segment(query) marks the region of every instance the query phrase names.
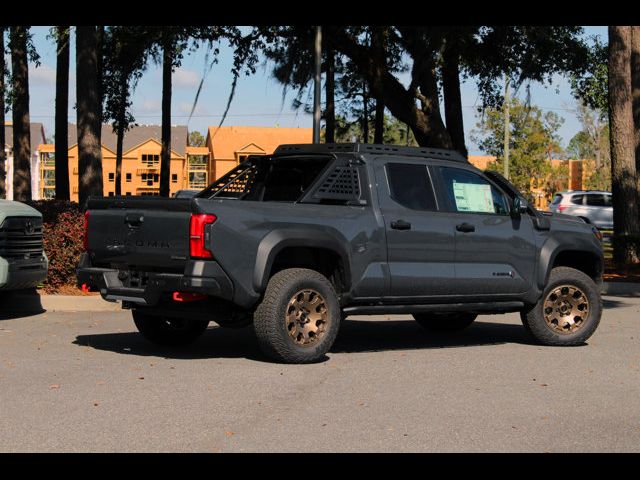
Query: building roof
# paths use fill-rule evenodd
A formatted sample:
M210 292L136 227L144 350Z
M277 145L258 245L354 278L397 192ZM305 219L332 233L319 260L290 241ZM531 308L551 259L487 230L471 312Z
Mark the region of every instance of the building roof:
M494 156L470 155L469 155L468 159L470 163L476 167L482 170L486 170L489 164L490 163L496 161L496 157Z
M125 133L123 143L123 151L126 152L139 145L151 139L161 142L161 125L139 125L132 128ZM186 125L171 126L171 150L184 157L187 144L188 130ZM116 152L117 144L117 136L113 131L113 126L106 124L102 124L101 141L103 145L114 152ZM68 124L68 146L71 147L77 144L77 129L75 124Z
M37 149L39 145L47 143L46 140L43 123L38 122L31 122L30 127L30 136L31 154L33 155ZM6 146L13 148L13 127L12 122L5 122L5 138Z
M269 127L239 126L225 126L221 127L209 127L207 137L207 145L211 145L213 159L234 159L236 152L257 153L271 154L281 144L312 143L313 128L291 128Z

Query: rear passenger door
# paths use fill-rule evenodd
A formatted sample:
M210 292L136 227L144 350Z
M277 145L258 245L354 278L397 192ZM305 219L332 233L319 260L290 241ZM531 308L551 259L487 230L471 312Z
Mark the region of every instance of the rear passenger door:
M452 221L455 234L455 246L456 294L466 296L467 301L472 301L472 296L480 296L484 298L488 295L503 296L525 293L531 286L534 273L536 255L535 240L532 222L526 213L517 218L511 218L508 196L485 176L470 169L445 166L441 166L436 169L442 208L449 211L448 215Z
M404 302L410 298L417 302L426 297L449 296L454 288L455 279L454 258L454 230L446 213L441 213L436 196L430 170L423 160L399 157L381 157L374 162L379 205L384 221L387 243L388 265L390 276L390 285L387 297L402 297Z

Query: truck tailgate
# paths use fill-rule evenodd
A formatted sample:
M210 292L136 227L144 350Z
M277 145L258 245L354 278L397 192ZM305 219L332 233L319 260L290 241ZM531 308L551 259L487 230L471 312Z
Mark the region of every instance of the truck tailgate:
M93 264L97 266L124 266L128 268L170 271L181 271L189 257L189 232L191 205L191 199L172 199L148 197L99 197L90 199L88 203L88 248Z

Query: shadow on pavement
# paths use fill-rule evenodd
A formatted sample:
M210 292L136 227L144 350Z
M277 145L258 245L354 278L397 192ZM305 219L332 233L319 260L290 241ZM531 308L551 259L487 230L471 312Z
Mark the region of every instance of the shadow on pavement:
M42 307L40 295L34 290L30 291L4 292L0 292L0 320L6 320L32 316L43 313L47 311Z
M479 321L463 332L444 334L434 334L425 331L412 320L394 321L345 320L334 345L330 353L349 353L465 347L513 343L535 345L521 325L485 322ZM192 345L181 347L166 347L155 345L147 341L137 332L82 335L76 337L74 344L117 353L130 355L153 356L175 359L241 358L265 362L269 361L259 350L253 327L249 326L238 330L216 327L210 328Z
M610 296L607 296L610 298L603 298L603 306L604 310L626 307L632 306L633 304L615 299ZM634 297L627 297L630 298L636 298Z

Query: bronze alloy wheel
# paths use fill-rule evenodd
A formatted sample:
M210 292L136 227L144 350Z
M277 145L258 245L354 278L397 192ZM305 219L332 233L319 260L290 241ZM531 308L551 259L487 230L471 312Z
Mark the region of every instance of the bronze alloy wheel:
M581 328L588 316L589 312L589 301L583 291L575 286L571 285L561 285L552 290L547 296L543 305L543 313L548 328L555 332L567 334L573 333Z
M290 336L297 345L306 347L314 344L320 340L327 329L328 323L330 319L325 299L316 291L312 289L303 289L298 292L292 297L287 306L285 318L286 326L288 332Z

